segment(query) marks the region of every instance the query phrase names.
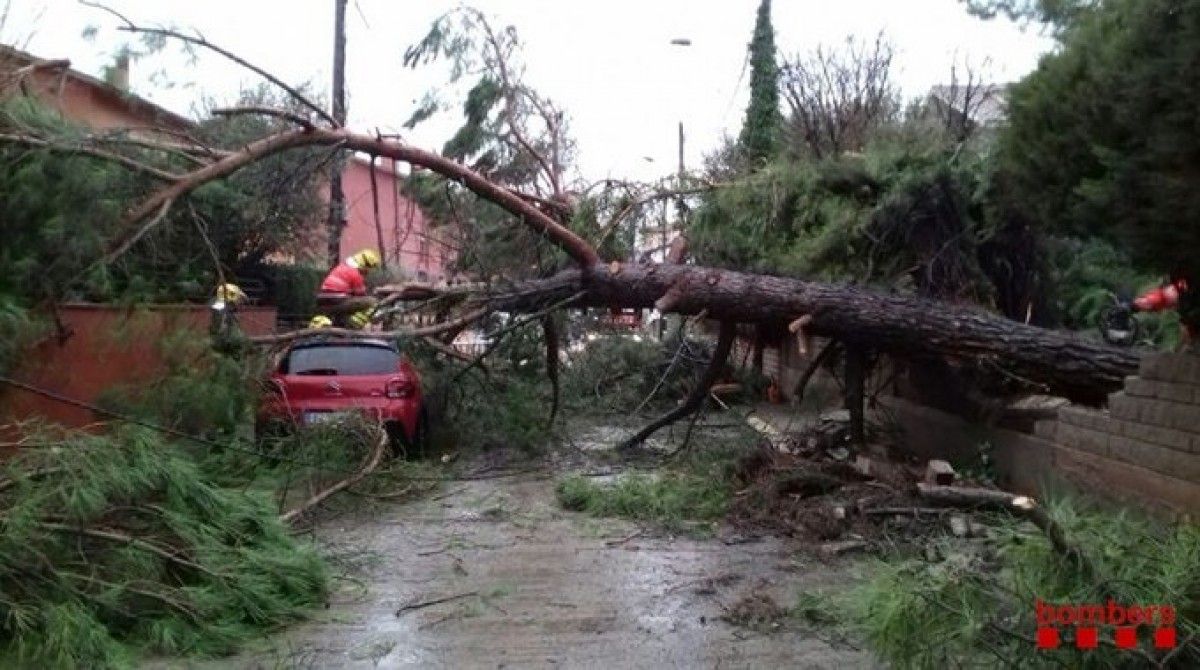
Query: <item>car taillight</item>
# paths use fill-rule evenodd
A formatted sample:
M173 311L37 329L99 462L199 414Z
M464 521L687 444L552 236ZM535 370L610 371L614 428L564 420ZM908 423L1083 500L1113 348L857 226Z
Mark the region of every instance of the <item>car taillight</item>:
M411 381L400 379L393 379L388 382L386 386L386 396L389 398L395 398L400 399L413 397L415 394L415 386Z

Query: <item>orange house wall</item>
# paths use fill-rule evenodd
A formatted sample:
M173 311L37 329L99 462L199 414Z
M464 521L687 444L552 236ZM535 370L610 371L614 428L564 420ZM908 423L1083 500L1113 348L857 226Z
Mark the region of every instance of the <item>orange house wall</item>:
M384 256L390 271L398 268L411 277L416 277L423 273L429 281L444 278L451 254L447 246L431 236L428 220L414 201L397 192L397 178L394 162L389 159L377 159L375 167L379 209L379 219L383 234ZM379 247L371 180L371 167L369 163L353 159L347 163L343 176L343 186L347 207L346 216L347 224L343 231L341 246L344 257L362 249Z
M153 126L171 130L184 131L188 129L185 124L159 113L151 106L129 100L115 90L100 87L82 80L55 72L42 70L34 73L28 83L29 91L42 102L58 112L64 119L100 130L122 128L150 130Z

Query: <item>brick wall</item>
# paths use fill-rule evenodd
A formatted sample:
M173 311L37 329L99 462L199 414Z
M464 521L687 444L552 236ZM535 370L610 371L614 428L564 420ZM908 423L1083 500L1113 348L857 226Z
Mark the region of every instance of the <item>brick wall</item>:
M1056 419L1041 421L1035 425L1035 435L1050 441L1063 451L1060 468L1079 483L1120 498L1153 498L1155 503L1189 513L1200 513L1200 356L1189 354L1153 354L1143 359L1137 376L1127 378L1122 391L1110 395L1107 411L1075 407L1060 408Z
M904 435L903 446L915 457L970 461L984 442L991 444L1000 484L1010 490L1035 495L1066 486L1148 508L1199 517L1200 513L1200 355L1163 353L1144 357L1138 375L1127 378L1122 391L1112 394L1106 410L1067 406L1058 409L1056 418L1035 422L1032 434L982 425L893 396L881 397L876 420L897 423ZM784 346L764 351L764 373L779 379L785 392L790 392L810 358L800 356L792 340ZM835 385L822 374L816 375L803 405L811 410L841 405ZM749 361L750 341L740 339L735 350L734 365Z

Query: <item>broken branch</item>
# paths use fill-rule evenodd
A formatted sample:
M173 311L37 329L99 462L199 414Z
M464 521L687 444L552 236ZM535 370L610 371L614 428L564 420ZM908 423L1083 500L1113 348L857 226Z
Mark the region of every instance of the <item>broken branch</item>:
M376 469L381 461L388 445L388 436L381 426L378 430L379 435L373 449L361 468L356 472L314 495L298 507L280 516L280 521L284 523L290 523L303 514L319 505L325 500L338 492L356 484Z
M0 134L0 142L27 146L60 153L73 154L88 156L116 163L128 168L164 182L174 182L182 179L181 175L174 174L123 155L82 145L70 144L60 144L32 136L8 134Z
M645 441L648 437L661 428L690 414L698 409L709 394L709 390L718 379L727 359L736 335L736 322L725 321L721 323L717 342L712 359L683 403L679 406L648 425L620 445L618 450L629 450Z
M202 37L188 35L164 28L150 28L139 26L120 13L100 3L87 0L80 0L81 4L105 11L121 20L125 25L118 28L123 31L172 38L210 50L257 74L286 92L299 103L312 110L336 128L340 124L326 111L297 90L266 70L251 63L231 52L208 41Z
M289 111L259 106L243 106L239 107L214 109L211 114L218 116L255 115L269 116L282 119L296 124L306 129L311 129L315 126L309 119Z

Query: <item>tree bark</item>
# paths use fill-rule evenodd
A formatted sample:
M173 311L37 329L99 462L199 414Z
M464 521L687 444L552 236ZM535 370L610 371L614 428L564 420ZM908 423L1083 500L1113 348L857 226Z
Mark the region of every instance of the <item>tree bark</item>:
M854 344L846 347L844 364L845 384L845 403L850 415L850 438L853 445L861 447L866 442L865 419L864 412L865 398L866 356L862 345Z
M1082 402L1100 403L1108 392L1120 389L1125 376L1136 374L1140 354L1067 333L1022 324L978 309L910 296L883 293L855 287L695 266L596 264L584 270L568 270L553 277L519 284L507 294L493 296L489 302L494 309L521 311L530 303L542 304L583 290L584 294L576 306L648 308L670 290L675 294L670 311L691 315L707 309L709 318L721 321L786 324L801 314L811 315L810 333L900 356L941 356L990 366L1044 385L1051 391Z

